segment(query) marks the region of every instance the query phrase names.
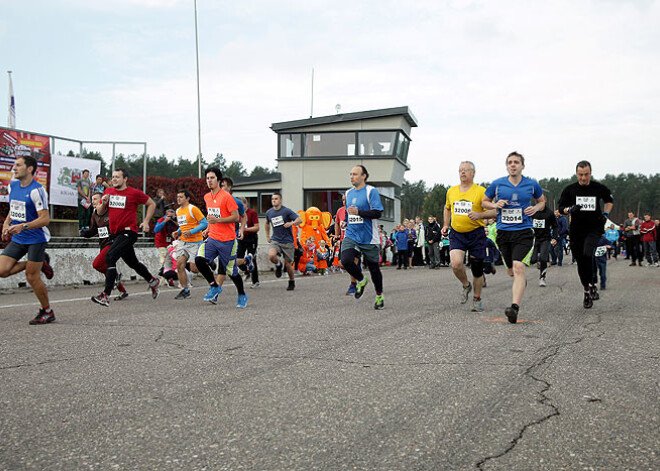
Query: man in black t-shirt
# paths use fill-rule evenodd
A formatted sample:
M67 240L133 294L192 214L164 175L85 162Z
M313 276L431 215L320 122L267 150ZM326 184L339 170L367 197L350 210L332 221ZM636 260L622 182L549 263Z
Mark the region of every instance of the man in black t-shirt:
M586 161L579 161L576 167L578 182L567 186L562 192L558 206L560 213L572 215L569 230L572 251L577 263L578 274L584 289L584 297L583 304L584 308L591 308L594 300L599 299L599 294L593 281L594 253L599 240L604 231L605 222L613 206L613 200L610 190L599 182L591 180L591 164ZM601 211L600 200L604 201L604 209Z

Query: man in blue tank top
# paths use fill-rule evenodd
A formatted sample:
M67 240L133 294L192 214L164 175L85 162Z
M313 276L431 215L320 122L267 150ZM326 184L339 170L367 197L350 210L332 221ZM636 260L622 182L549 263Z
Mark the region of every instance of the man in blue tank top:
M21 156L16 159L13 170L15 179L9 185L9 200L10 212L3 223L2 237L5 242L11 240L0 256L0 277L5 278L25 270L26 278L42 307L36 317L28 323L32 325L46 324L55 321L55 315L49 305L48 291L40 276L42 270L48 279L53 278L53 271L48 262L48 256L45 251L50 235L47 226L50 222L47 191L33 178L37 168L37 162L32 156ZM18 261L27 254L27 261Z

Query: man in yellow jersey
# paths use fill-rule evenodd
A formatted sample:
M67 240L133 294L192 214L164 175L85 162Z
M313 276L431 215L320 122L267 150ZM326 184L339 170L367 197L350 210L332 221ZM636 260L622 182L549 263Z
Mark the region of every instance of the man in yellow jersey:
M485 192L485 187L474 184L475 166L471 161L462 161L459 166L460 184L452 187L447 191L444 212L444 225L441 233L446 236L449 232L451 265L455 276L462 284L463 288L461 304L465 304L474 285L473 305L472 312L483 312L481 297L485 251L485 242L484 219L495 216L497 211L486 211L481 205ZM468 281L464 264L466 250L469 254L470 266L473 277L473 284Z
M176 251L177 273L182 289L175 297L176 300L190 298L190 287L188 277L186 271L186 265L190 260L191 264L191 270L194 266L194 260L203 241L202 233L208 226L208 222L199 208L190 203L191 193L185 188L177 191L177 202L179 206L176 212L176 220L179 227L177 231L179 242Z

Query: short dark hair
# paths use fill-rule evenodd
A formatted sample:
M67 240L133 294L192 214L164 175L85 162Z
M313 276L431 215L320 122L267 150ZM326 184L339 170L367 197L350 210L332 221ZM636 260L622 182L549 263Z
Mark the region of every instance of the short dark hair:
M126 169L124 168L117 168L113 171L117 172L121 172L123 176L124 179L128 178L128 173Z
M30 156L21 156L17 158L19 158L23 159L26 166L27 167L32 167L32 169L31 174L34 176L36 172L37 166L37 161L34 157Z
M524 156L516 151L512 151L507 157L505 161L505 163L509 164L508 163L508 161L509 157L514 156L516 156L520 158L522 164L525 165L525 161Z
M215 174L217 179L220 180L222 180L223 176L223 174L221 170L217 167L209 167L211 168L207 168L205 172L205 176L209 173L213 173Z
M103 178L102 175L99 174L94 178L98 179L99 178Z
M584 168L589 167L590 171L591 171L592 168L590 162L586 161L587 160L583 160L579 162L578 162L576 166L576 173L578 168Z
M362 170L362 174L365 175L365 180L366 182L369 177L369 174L365 166L360 164L356 165L356 167L360 167Z
M89 173L91 172L87 169L85 169L81 172L84 173L86 172Z
M277 191L275 191L272 196L279 196L281 200L282 196L281 192Z
M223 182L230 187L233 187L234 183L232 178L225 176L226 177L222 178L222 182Z
M190 199L192 195L191 194L189 190L185 188L183 188L178 190L177 190L176 194L181 194L182 192L186 198Z

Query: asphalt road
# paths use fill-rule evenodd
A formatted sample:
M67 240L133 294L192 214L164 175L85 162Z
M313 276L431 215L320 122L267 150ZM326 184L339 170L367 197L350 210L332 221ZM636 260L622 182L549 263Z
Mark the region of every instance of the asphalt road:
M205 293L198 278L192 300L174 301L176 290L164 290L155 302L146 291L146 283L131 283L129 298L105 308L88 301L101 287L67 288L50 292L58 322L45 326L28 326L37 309L33 295L27 291L0 294L0 469L58 469L443 470L477 469L494 470L659 470L660 269L632 267L621 261L609 264L609 286L591 311L583 309L575 266L551 267L547 288L537 287L536 270L528 270L529 286L517 325L507 324L502 310L509 304L511 281L502 270L489 278L484 294L485 313L474 313L459 303L460 286L449 269L385 270L386 310L374 311L372 285L361 300L345 296L347 275L298 279L296 291L285 292L286 282L266 275L259 290L248 289L248 309L235 309L236 293L230 282L216 307L200 300Z

